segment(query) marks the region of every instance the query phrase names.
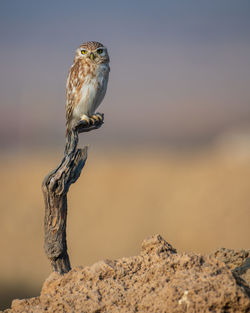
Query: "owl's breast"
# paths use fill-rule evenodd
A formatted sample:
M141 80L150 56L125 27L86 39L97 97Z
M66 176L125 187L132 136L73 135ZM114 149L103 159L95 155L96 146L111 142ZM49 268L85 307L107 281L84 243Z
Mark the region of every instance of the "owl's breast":
M80 99L75 109L75 115L79 115L82 116L83 114L90 115L94 114L95 111L102 101L106 93L108 81L109 73L109 68L108 64L101 64L97 66L94 72L86 75L82 87L80 91Z

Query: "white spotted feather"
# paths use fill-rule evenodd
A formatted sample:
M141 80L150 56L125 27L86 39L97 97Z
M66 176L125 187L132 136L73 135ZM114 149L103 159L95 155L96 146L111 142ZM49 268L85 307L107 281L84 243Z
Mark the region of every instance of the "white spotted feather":
M91 74L86 76L84 82L80 91L81 95L80 101L73 111L73 118L80 119L84 115L89 116L93 115L101 103L106 93L108 81L109 73L109 64L100 64L96 69L94 77L93 78Z
M110 67L109 66L109 57L107 49L100 42L90 42L83 43L76 51L74 62L70 69L67 81L66 90L66 96L67 100L66 105L66 134L69 135L74 128L82 119L88 122L96 118L95 112L101 103L106 93L109 76Z

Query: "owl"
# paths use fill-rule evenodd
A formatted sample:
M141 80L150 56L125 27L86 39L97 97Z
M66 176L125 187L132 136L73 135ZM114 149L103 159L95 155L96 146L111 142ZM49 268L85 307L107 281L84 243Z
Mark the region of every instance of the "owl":
M70 69L67 80L66 89L66 135L70 134L74 128L80 121L84 121L91 125L98 120L102 120L102 115L95 112L98 107L101 103L106 93L110 70L109 63L110 60L107 49L103 44L94 41L90 41L82 44L76 51L73 64Z

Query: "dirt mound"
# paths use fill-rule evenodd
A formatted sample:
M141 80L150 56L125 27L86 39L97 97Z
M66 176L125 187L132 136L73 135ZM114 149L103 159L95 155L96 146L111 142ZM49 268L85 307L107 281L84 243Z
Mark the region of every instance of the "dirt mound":
M236 252L232 250L221 249L207 256L198 255L191 253L179 253L159 235L146 239L143 243L140 255L123 259L101 261L89 267L76 267L63 276L53 272L43 285L40 297L22 300L14 300L11 308L4 312L87 312L99 313L110 312L191 312L250 312L249 287L240 275L245 275L249 270L249 251Z

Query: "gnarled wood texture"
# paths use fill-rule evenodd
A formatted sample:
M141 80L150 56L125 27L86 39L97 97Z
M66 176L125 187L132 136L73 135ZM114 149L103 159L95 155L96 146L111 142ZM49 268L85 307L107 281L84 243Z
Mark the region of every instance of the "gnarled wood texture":
M67 252L66 231L67 209L67 193L69 190L71 184L75 182L79 177L87 159L87 149L86 145L83 149L77 149L78 139L78 133L87 132L99 128L104 123L102 122L96 122L94 125L90 126L83 122L79 123L73 132L69 135L65 147L64 156L58 167L47 175L42 183L42 187L45 203L45 215L44 226L45 238L44 245L45 251L51 263L53 270L62 274L67 272L71 269L69 257Z

